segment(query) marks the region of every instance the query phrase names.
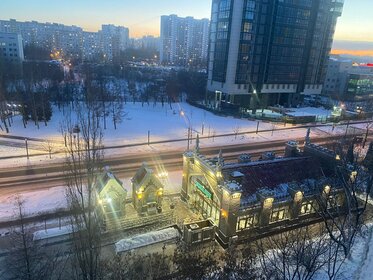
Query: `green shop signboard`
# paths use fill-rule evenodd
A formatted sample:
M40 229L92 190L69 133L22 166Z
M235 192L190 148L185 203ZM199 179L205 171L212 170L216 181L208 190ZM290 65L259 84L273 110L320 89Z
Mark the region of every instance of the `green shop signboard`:
M212 193L206 189L206 187L198 180L196 180L195 184L196 188L202 192L204 196L205 196L210 199L212 199Z

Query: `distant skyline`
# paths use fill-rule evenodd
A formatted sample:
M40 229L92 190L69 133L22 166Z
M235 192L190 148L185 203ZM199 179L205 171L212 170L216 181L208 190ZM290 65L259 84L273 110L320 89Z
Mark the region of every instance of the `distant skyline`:
M160 15L176 14L183 17L188 16L192 16L195 18L210 18L211 0L160 0L156 1L146 0L64 0L60 1L42 0L0 0L0 19L7 20L11 18L21 21L28 21L35 20L41 22L54 22L69 25L76 25L81 27L87 31L95 31L99 30L102 24L113 24L129 27L131 37L141 37L145 35L150 35L159 36L160 28ZM373 19L371 12L373 9L373 0L345 0L344 12L341 18L339 18L335 36L336 44L334 45L335 51L344 50L345 52L353 50L356 55L360 51L365 52L372 52L372 49L365 49L366 44L360 42L373 42ZM344 41L351 41L355 42L352 49L349 43L344 44Z

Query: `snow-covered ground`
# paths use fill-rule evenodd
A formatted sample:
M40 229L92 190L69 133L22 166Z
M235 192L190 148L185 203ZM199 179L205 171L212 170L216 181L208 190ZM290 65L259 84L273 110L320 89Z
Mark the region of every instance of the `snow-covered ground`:
M256 128L257 122L227 117L221 117L198 108L193 107L186 103L178 103L172 104L172 108L166 103L163 107L161 103L153 104L154 103L146 104L128 102L124 107L125 116L115 131L111 116L108 116L106 121L105 140L105 145L117 145L136 142L147 142L148 131L150 131L151 141L183 138L187 138L187 130L190 125L195 132L202 134L202 127L204 127L204 135L231 133L238 127L243 131L248 131ZM15 117L9 135L54 140L64 142L60 130L61 125L67 118L76 119L76 116L69 109L60 110L56 107L53 107L53 114L51 120L46 127L42 122L38 130L31 121L25 130L23 126L21 117ZM260 128L269 128L269 124L262 124Z
M33 241L46 239L50 238L57 237L70 234L73 232L73 227L70 225L66 225L68 226L63 226L56 228L51 228L44 230L40 230L33 233Z
M55 187L47 189L36 191L28 192L24 192L19 195L22 202L23 200L24 214L29 217L41 215L47 213L55 212L62 209L66 209L67 206L65 196L65 187ZM18 214L17 213L16 199L18 194L6 194L0 196L0 221L2 222L17 219Z
M115 249L116 253L119 253L128 251L146 246L175 239L180 236L178 230L174 228L168 228L143 234L120 240L115 245Z
M372 235L373 229L373 225L369 224L364 232L363 236L358 236L355 242L350 258L346 259L341 268L338 279L345 279L368 280L372 280L373 270L373 240ZM320 272L313 278L319 280L325 280L329 279L325 272Z
M257 128L258 122L230 117L222 117L192 106L186 103L174 103L171 109L169 104L145 104L128 102L124 107L125 116L115 131L111 116L106 117L106 130L104 130L104 143L106 147L131 144L148 143L148 131L150 135L150 142L180 139L187 139L187 128L191 125L193 137L198 134L207 139L201 139L201 146L205 147L240 144L247 144L264 141L277 140L282 140L286 141L305 136L307 130L294 127L288 124L287 127L292 129L284 131L264 132L254 133ZM2 139L1 134L5 133L0 131L0 158L19 155L23 158L0 159L0 166L12 167L19 166L32 166L40 163L60 161L64 158L64 154L52 155L52 159L47 155L31 157L28 161L25 157L26 153L24 138L35 138L51 141L49 145L41 142L33 141L28 141L29 154L34 155L38 153L47 153L49 148L54 152L63 151L64 147L60 127L68 118L75 119L76 115L67 108L59 109L54 106L54 112L51 120L46 127L42 122L38 130L31 121L25 130L20 117L14 117L10 135L23 137L19 140L15 139ZM109 157L122 154L155 153L163 151L175 150L184 151L187 146L187 140L183 141L162 143L151 145L136 146L106 150L105 155ZM334 134L343 134L347 126L343 125L334 127L330 126L312 130L311 137L324 136ZM300 108L291 110L294 114L305 115L313 114L320 115L327 115L331 112L320 108ZM259 131L283 128L284 124L279 123L259 122ZM251 132L243 135L219 137L215 135Z
M325 117L330 116L332 112L331 110L327 110L321 107L320 108L310 107L305 107L303 108L295 108L290 109L287 111L287 115L294 116L308 116Z
M65 194L65 187L61 186L42 190L19 193L20 199L24 202L23 206L25 215L29 217L49 213L53 213L67 208L67 204ZM11 194L7 193L0 196L0 221L2 222L17 219L17 213L16 198L18 194ZM174 172L169 172L167 178L164 179L165 187L165 193L170 194L179 193L181 190L182 171L172 171ZM128 190L127 198L132 197L131 178L119 178L123 183L124 187Z

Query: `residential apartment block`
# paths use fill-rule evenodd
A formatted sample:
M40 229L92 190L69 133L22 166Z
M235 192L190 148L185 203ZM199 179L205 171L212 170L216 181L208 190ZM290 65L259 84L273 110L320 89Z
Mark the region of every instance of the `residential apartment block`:
M175 15L161 16L160 55L160 61L162 64L177 65L184 66L194 64L201 64L206 63L208 50L208 41L209 19L204 19L198 20L191 17L182 18Z
M0 32L0 58L10 62L21 62L24 60L23 45L23 41L21 35L14 33L6 33Z
M52 23L40 23L35 21L27 22L20 22L13 19L9 20L0 20L0 32L9 33L13 33L21 35L23 39L24 45L34 45L45 48L53 52L58 51L65 55L86 59L91 59L96 55L101 54L109 60L112 60L114 56L119 54L120 51L126 49L129 44L129 29L124 27L111 25L102 25L102 30L95 32L85 32L82 28L75 26L67 26L62 24Z

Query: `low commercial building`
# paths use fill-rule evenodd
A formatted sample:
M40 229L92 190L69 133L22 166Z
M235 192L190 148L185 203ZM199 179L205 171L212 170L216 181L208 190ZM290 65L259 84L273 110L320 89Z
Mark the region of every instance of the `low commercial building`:
M334 201L335 205L343 207L344 203L344 197L337 184L329 184L334 171L331 167L338 163L339 157L332 151L310 143L309 136L307 136L305 149L301 153L296 142L292 141L287 144L285 150L285 157L281 158L265 157L258 161L242 160L236 163L225 163L221 152L218 157L210 159L200 154L198 139L194 151L187 151L183 157L182 199L187 203L190 208L198 212L207 220L211 220L216 227L216 235L221 245L227 245L234 240L243 240L256 235L260 232L281 226L285 227L297 224L306 219L316 218L317 202L320 196L327 195L330 201Z
M132 188L133 204L135 208L139 214L155 214L162 211L162 205L164 190L164 185L153 171L152 169L148 167L145 162L132 179Z
M373 108L371 100L373 99L373 64L365 63L367 64L357 64L350 60L337 58L331 58L328 65L326 78L323 89L323 95L332 99L334 105L338 105L343 104L344 109L352 111L358 111L372 112Z

